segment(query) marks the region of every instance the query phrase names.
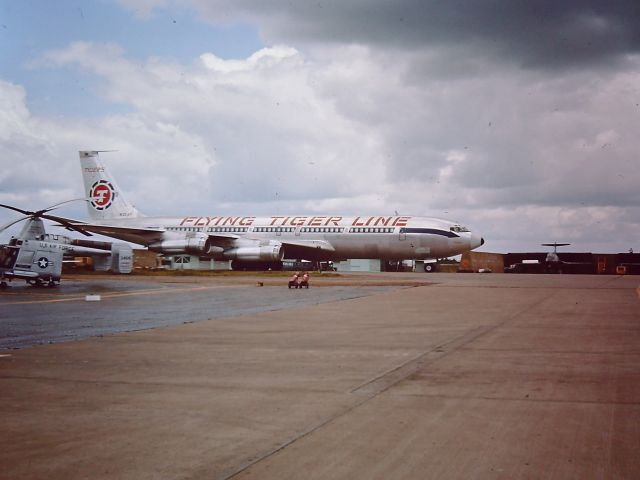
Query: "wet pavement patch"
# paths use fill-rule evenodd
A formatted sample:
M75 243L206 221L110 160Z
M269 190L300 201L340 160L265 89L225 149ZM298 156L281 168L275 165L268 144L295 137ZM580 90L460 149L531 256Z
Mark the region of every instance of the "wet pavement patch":
M280 287L207 284L100 281L96 282L67 282L57 290L49 290L29 288L14 288L0 296L0 349L19 348L41 344L54 343L116 333L149 329L164 326L288 309L373 295L403 287L395 286L330 286L299 290ZM86 302L87 296L98 296L100 301Z

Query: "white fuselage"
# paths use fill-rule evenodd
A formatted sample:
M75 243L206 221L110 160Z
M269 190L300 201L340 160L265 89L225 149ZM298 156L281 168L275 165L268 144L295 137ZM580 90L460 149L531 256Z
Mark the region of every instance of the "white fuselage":
M366 216L358 217L336 216L302 216L274 216L264 217L242 216L140 217L133 219L110 220L109 224L125 227L163 230L163 239L168 240L191 235L228 236L230 242L237 245L276 242L285 244L284 258L338 259L357 258L424 259L453 256L482 245L483 239L459 225L448 221L426 217L404 216ZM298 249L295 244L318 241L318 246L311 255L308 248ZM125 234L119 238L138 243L143 243L133 235Z

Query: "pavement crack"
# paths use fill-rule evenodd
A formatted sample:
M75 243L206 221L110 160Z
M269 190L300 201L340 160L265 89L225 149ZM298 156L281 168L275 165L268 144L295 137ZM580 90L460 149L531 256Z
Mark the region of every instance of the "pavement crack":
M381 393L425 367L428 364L448 355L466 345L493 328L492 326L481 326L465 333L465 334L450 341L436 346L432 349L417 356L400 365L393 368L367 381L350 391L353 394L360 394L373 397Z

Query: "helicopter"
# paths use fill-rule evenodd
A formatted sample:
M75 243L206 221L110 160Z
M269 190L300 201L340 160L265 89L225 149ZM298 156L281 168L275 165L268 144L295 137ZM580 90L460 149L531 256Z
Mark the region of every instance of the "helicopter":
M63 204L83 199L74 199L37 211L29 211L8 205L0 204L1 207L20 212L23 216L0 227L0 233L17 223L24 221L26 222L19 234L11 238L8 244L0 245L0 288L7 288L9 282L15 279L21 279L36 287L54 287L60 284L63 262L67 262L64 257L89 256L94 259L94 269L102 271L111 270L118 273L131 273L133 258L131 246L125 243L115 243L89 240L75 239L62 235L47 234L42 218L54 220L71 230L77 230L71 225L46 213ZM81 231L86 237L91 235Z

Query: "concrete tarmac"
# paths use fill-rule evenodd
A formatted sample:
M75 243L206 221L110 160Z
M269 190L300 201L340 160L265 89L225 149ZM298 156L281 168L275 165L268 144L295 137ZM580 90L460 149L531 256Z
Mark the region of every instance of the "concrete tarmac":
M346 276L351 284L379 287L387 281L396 285L365 296L214 319L180 318L195 322L63 343L0 352L0 478L254 479L523 478L579 479L592 478L640 478L640 312L639 277L451 274L381 274ZM415 278L435 283L410 288ZM255 285L244 286L247 298L256 293Z
M325 287L299 290L280 288L288 279L281 277L259 279L251 276L186 278L182 277L143 277L133 280L114 277L79 276L65 279L58 288L34 288L21 283L0 293L0 349L14 348L73 340L122 332L142 330L181 323L214 319L323 303L375 294L404 285L397 281L379 285L360 285L321 279L316 280ZM86 295L100 296L100 301L85 302ZM264 288L257 288L260 281Z

